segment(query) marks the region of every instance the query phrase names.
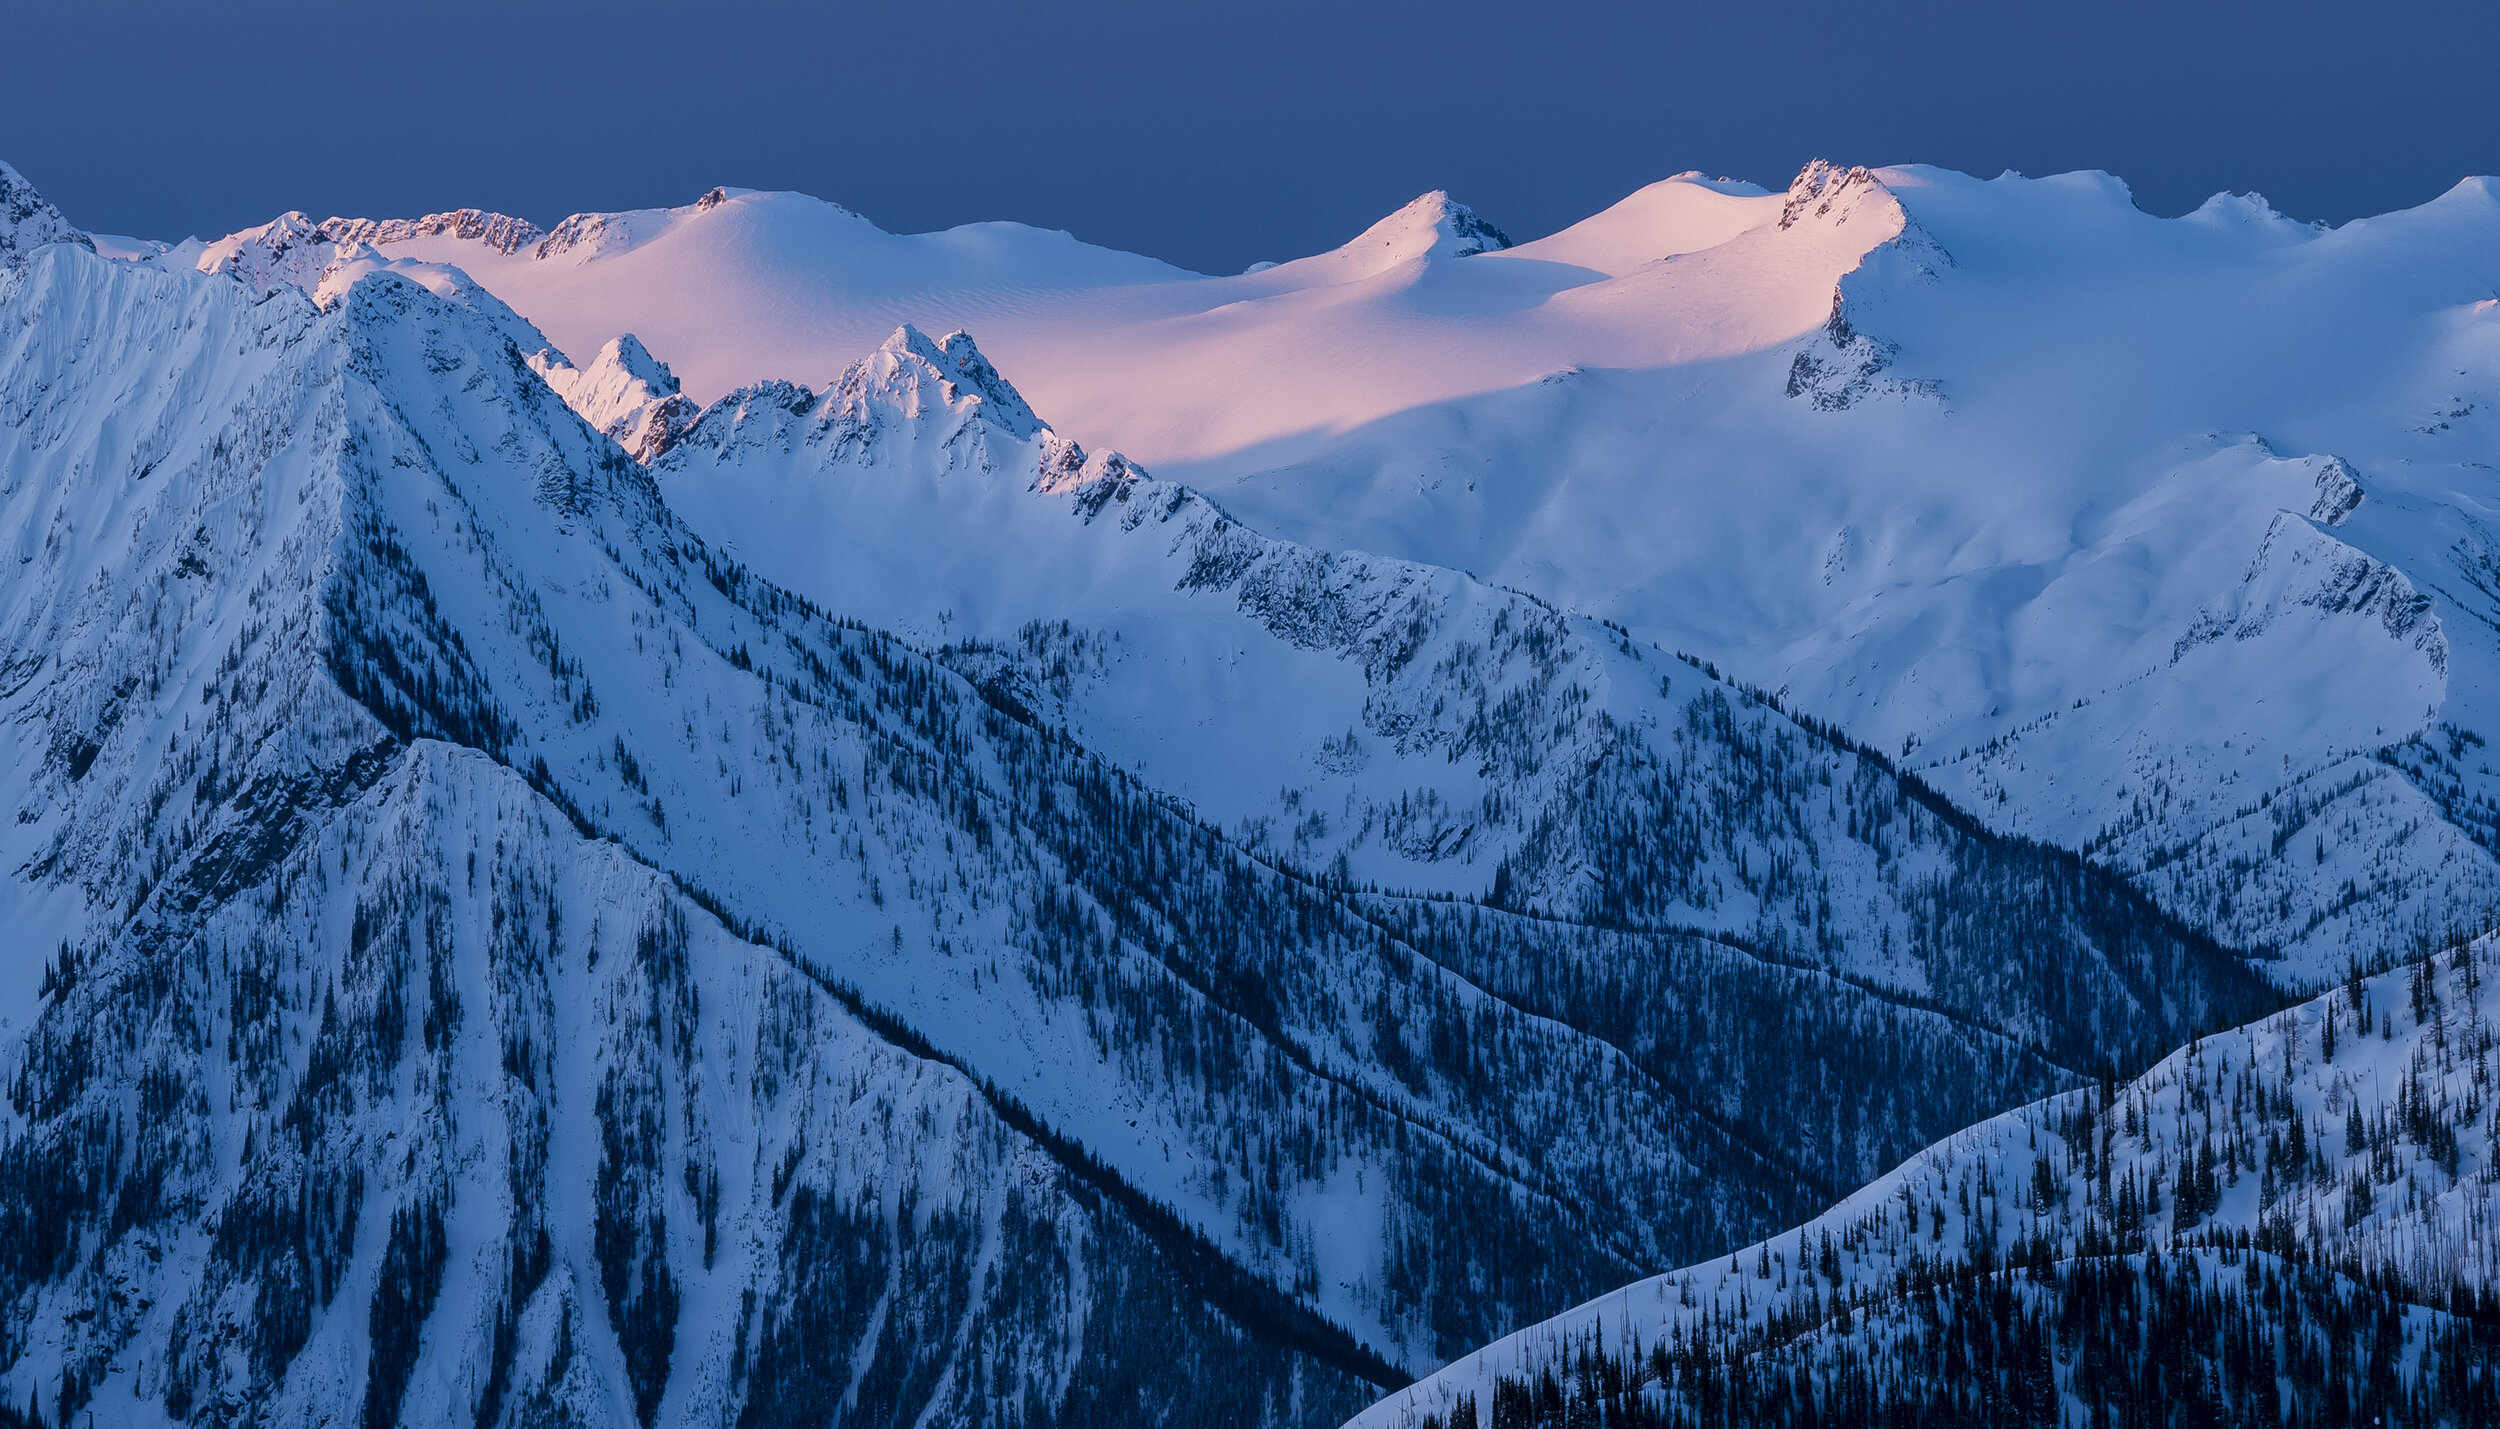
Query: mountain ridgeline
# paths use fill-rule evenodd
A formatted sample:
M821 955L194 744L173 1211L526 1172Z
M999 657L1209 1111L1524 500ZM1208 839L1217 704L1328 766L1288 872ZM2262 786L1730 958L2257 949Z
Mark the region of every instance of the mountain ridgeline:
M2250 194L2157 218L2106 172L1978 179L1926 166L1861 168L1813 161L1780 192L1690 172L1663 179L1557 233L1507 244L1447 194L1425 194L1336 249L1232 276L1204 276L1005 222L906 236L808 194L712 191L694 204L568 218L552 234L475 211L391 221L285 219L187 251L252 283L344 281L374 263L453 265L579 358L635 333L703 405L771 378L822 382L907 320L934 334L967 327L1053 425L1186 483L1267 536L1470 572L1704 659L1900 760L1992 827L2081 850L2298 991L2491 919L2500 907L2500 788L2490 762L2500 539L2484 498L2500 449L2500 183L2473 177L2421 206L2328 228L2292 220ZM955 610L1018 572L998 560L945 596ZM701 511L669 492L708 531L745 501Z
M2364 980L2225 1035L2201 1038L2133 1081L2061 1094L1955 1135L1807 1224L1726 1257L1632 1285L1463 1360L1355 1420L1356 1426L1801 1425L1895 1422L2020 1425L2481 1424L2500 1414L2500 1244L2493 1227L2496 947L2486 940Z
M2279 1005L2244 961L2073 854L1991 832L1877 757L1629 634L1442 568L1313 550L1252 532L1202 497L1051 432L967 339L904 331L827 388L755 387L653 426L631 404L686 401L636 342L577 372L523 319L456 270L356 253L244 276L97 255L3 170L21 243L0 255L0 759L13 816L0 830L10 957L0 1059L0 1402L45 1421L420 1425L1335 1423L1436 1365L1664 1265L1702 1262L1809 1218L1924 1144ZM877 549L968 561L990 587L875 582ZM1224 678L1291 690L1296 714L1227 714ZM741 527L727 508L743 480L777 494Z

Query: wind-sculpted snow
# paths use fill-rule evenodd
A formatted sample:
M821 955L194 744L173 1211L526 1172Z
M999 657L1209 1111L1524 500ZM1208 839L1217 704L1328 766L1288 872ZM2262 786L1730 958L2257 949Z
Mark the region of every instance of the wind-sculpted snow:
M2500 1158L2490 1119L2500 989L2488 941L2365 979L2231 1033L2198 1039L2130 1083L2065 1093L1949 1137L1804 1226L1733 1254L1633 1284L1459 1361L1352 1420L1358 1426L1632 1424L1872 1422L1889 1414L2013 1424L2216 1421L2482 1423L2500 1403L2491 1357L2500 1307L2500 1246L2489 1190Z
M2086 1045L2159 1046L2263 996L2230 959L2067 858L1985 837L1866 757L1626 638L1439 571L1294 550L1048 431L967 340L902 335L827 391L760 387L714 409L652 473L584 424L529 366L544 340L461 275L403 258L332 254L313 291L49 245L0 285L0 532L20 559L1 587L7 922L46 956L12 960L0 1169L0 1403L237 1422L762 1423L833 1403L875 1422L977 1423L1019 1403L1027 1420L1326 1423L1417 1369L1657 1265L1708 1255L1809 1214L1898 1147L2077 1080ZM665 502L715 483L823 480L827 464L907 519L937 490L1036 543L946 546L934 522L923 550L1203 616L1169 629L1314 683L1338 742L1293 777L1381 804L1373 835L1254 836L1212 789L1178 792L1081 687L1154 623L1040 625L1011 604L911 615L942 660L879 630L901 595L851 605L776 581ZM1469 865L1414 791L1435 763L1525 806ZM1376 894L1356 857L1390 870L1471 869L1492 904ZM1897 932L1856 943L1824 896L1876 898ZM1100 684L1164 700L1161 676Z
M1503 249L1464 239L1464 210L1430 194L1339 249L1227 278L1199 278L1006 224L900 238L802 195L724 194L695 206L568 220L585 238L558 254L436 234L394 242L391 254L456 264L582 352L627 329L655 344L704 402L767 380L821 380L900 323L972 330L1064 436L1119 448L1270 536L1463 570L1701 657L1901 760L1998 828L2081 849L2296 987L2489 921L2500 899L2481 763L2425 774L2449 729L2488 738L2498 662L2484 478L2493 464L2500 215L2489 180L2469 180L2423 207L2321 231L2234 195L2178 219L2153 219L2107 174L1981 180L1921 167L1865 169L1813 163L1780 194L1684 174L1559 233ZM2426 601L2411 626L2332 592L2339 569L2363 587ZM2306 862L2274 846L2271 809L2311 806ZM2322 585L2294 592L2282 562L2250 570L2291 540ZM2263 605L2275 616L2203 642L2220 612ZM2279 515L2323 529L2326 547L2274 526Z

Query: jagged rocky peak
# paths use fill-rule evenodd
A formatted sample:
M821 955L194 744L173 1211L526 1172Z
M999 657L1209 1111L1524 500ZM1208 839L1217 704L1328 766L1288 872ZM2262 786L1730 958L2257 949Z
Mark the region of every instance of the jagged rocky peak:
M1039 435L1046 427L1018 392L979 351L970 334L957 330L936 341L908 322L897 329L874 353L852 365L836 384L830 397L845 412L870 403L891 408L915 420L942 411L982 420L1021 441Z
M1052 495L1089 491L1103 500L1126 499L1126 492L1138 482L1151 479L1148 472L1117 451L1107 450L1088 454L1080 444L1054 433L1046 433L1031 490Z
M545 232L526 219L480 209L467 208L409 219L329 218L319 225L320 233L338 243L360 243L374 247L442 235L478 242L497 252L509 255L539 244L546 238Z
M53 242L73 242L93 249L92 240L72 225L19 172L5 162L0 162L0 269L11 266L36 247Z
M1877 174L1861 166L1840 167L1820 158L1808 162L1789 186L1779 226L1783 231L1807 220L1827 220L1835 226L1848 222L1871 199L1881 202L1890 213L1899 214L1899 202Z
M1786 392L1791 398L1809 398L1815 410L1838 412L1874 395L1940 398L1942 385L1933 378L1881 377L1898 353L1894 343L1858 330L1855 312L1871 302L1877 308L1904 285L1934 284L1958 262L1917 220L1880 172L1811 160L1789 185L1776 228L1786 242L1848 263L1834 286L1830 316L1819 333L1792 361Z
M639 460L648 462L664 452L691 424L700 409L680 394L676 376L632 333L624 333L606 343L587 368L577 368L552 347L542 348L527 359L532 370L584 421L614 439Z
M806 451L823 465L868 467L931 460L925 471L977 470L1025 477L1026 490L1049 495L1074 494L1098 504L1124 495L1148 474L1116 450L1092 452L1050 428L962 330L937 340L908 322L821 391L779 379L743 386L704 408L681 434L686 448L669 466L682 478L688 470L725 462L779 460L764 453Z
M1886 176L1896 171L1870 170L1861 166L1842 167L1820 159L1808 162L1788 188L1777 229L1799 233L1808 243L1835 243L1861 255L1886 254L1888 261L1877 267L1897 266L1918 281L1931 282L1958 265L1956 258L1921 225Z
M1340 251L1401 262L1420 257L1455 258L1513 247L1509 236L1462 203L1453 200L1446 191L1435 190L1422 195L1376 223Z
M674 392L678 390L677 381L665 363L656 358L635 334L625 332L603 346L593 366L594 370L613 368L656 392Z
M564 355L549 347L530 357L530 365L571 401L567 389L592 384L634 394L640 398L669 395L679 391L677 380L666 364L651 353L635 334L623 333L605 343L588 368L574 368Z
M232 275L263 295L283 286L294 286L310 294L318 288L324 275L339 259L362 253L361 245L337 241L300 211L290 211L265 224L230 234L213 242L202 251L197 266L201 272Z
M2363 502L2364 491L2352 466L2341 457L2329 455L2318 460L2314 486L2315 498L2308 514L2313 521L2329 527L2342 525Z

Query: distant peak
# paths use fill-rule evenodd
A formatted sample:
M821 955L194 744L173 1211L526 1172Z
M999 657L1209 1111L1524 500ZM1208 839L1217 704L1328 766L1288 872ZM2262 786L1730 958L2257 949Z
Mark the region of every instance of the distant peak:
M1440 189L1423 194L1370 227L1339 251L1368 258L1401 262L1420 257L1455 258L1512 247L1512 240L1501 230Z
M2262 194L2252 190L2245 193L2219 192L2211 196L2195 211L2195 215L2213 222L2226 222L2270 224L2288 221Z
M288 211L267 223L233 233L206 246L196 265L201 272L231 275L257 292L266 294L291 285L311 296L333 264L364 251L359 243L335 241L301 211Z
M1448 256L1470 256L1477 253L1511 248L1514 242L1504 231L1483 218L1469 207L1450 198L1445 191L1436 190L1419 198L1415 204L1438 208L1439 214L1438 230L1456 244Z
M748 188L716 185L698 198L692 206L692 212L702 213L717 209L735 200L757 195L760 191ZM840 205L828 205L839 209ZM849 213L846 208L842 212Z
M643 383L656 393L669 394L679 390L678 382L667 365L651 353L634 333L622 333L604 345L591 367L593 371L612 368L625 376Z
M1891 199L1891 194L1877 174L1861 166L1842 167L1821 159L1809 161L1789 186L1778 227L1784 230L1808 220L1827 220L1835 225L1846 222L1867 199L1878 195Z
M934 341L914 324L904 323L871 356L851 368L837 388L845 400L874 397L898 408L907 416L921 416L934 405L981 418L1022 440L1044 431L1044 425L1021 396L978 349L970 334L958 330ZM934 395L925 391L923 382L933 377L939 385Z
M2500 198L2500 179L2487 175L2468 175L2431 202L2436 203L2490 203Z
M479 243L499 253L511 254L540 243L547 235L527 219L479 209L466 208L409 219L330 218L318 226L322 234L339 243L358 242L374 248L440 234Z
M914 324L905 321L880 346L879 351L884 353L916 356L931 364L943 366L946 360L942 347ZM970 342L968 334L957 333L966 343Z
M54 242L72 242L92 249L93 245L85 234L70 224L18 171L4 162L0 162L0 268L7 268L38 246Z
M1080 500L1088 520L1109 500L1127 500L1127 493L1139 482L1148 478L1146 471L1115 450L1088 454L1078 443L1053 433L1046 437L1030 490L1049 495L1090 493L1090 500Z
M292 246L297 244L328 241L318 226L299 210L290 210L265 224L241 232L271 246Z
M586 422L619 442L628 452L646 463L664 452L693 422L698 408L680 393L673 373L631 332L607 341L587 368L575 369L554 349L542 349L526 360L563 402Z

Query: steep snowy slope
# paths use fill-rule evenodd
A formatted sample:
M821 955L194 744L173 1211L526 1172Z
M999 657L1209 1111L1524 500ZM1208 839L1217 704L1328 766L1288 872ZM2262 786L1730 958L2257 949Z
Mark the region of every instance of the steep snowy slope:
M999 458L1020 531L1058 530L1163 597L1179 560L1217 553L1198 623L1297 677L1379 646L1406 586L1448 693L1493 692L1475 758L1518 761L1548 718L1595 769L1502 778L1578 819L1489 906L1381 896L1210 821L1090 748L1100 711L1046 690L1050 654L959 642L938 661L751 570L671 512L651 474L574 417L530 365L540 335L453 270L355 251L304 265L313 290L49 244L0 274L0 535L20 557L0 586L0 762L16 815L0 831L0 916L25 936L28 1021L0 1030L0 1400L245 1422L731 1423L846 1401L872 1422L975 1423L1005 1402L1075 1423L1131 1408L1178 1422L1328 1423L1398 1377L1654 1266L1712 1253L1810 1213L1876 1164L1956 1123L2072 1083L2102 1046L2157 1047L2263 996L2233 962L2070 860L1975 835L1882 767L1620 637L1434 572L1336 563L1250 536L1185 495L1056 441L986 363L909 334L783 428L723 406L681 448L709 460L750 439L806 471L940 481L956 469L901 460L921 443ZM1888 984L1841 966L1825 858L1903 921ZM1732 928L1803 918L1780 940L1678 929L1706 890ZM1606 701L1639 696L1661 731L1605 748ZM1462 720L1383 764L1448 762ZM1370 689L1338 676L1350 728Z
M674 375L628 332L606 343L588 367L579 369L549 348L531 355L530 366L582 418L640 460L648 461L667 449L699 412L695 405L680 394Z
M1988 992L1944 964L1987 962L1912 911L1965 845L1963 829L1909 804L1887 768L1811 735L1719 680L1599 626L1447 571L1359 555L1332 557L1257 536L1191 492L1057 437L961 331L939 343L906 326L819 396L789 384L737 392L708 410L654 471L669 505L745 563L826 605L938 644L944 659L1182 798L1245 845L1334 878L1429 894L1465 894L1616 927L1700 929L2055 1039L2049 1024L2094 1022L2076 1009L2044 1015L2032 991L1990 979Z
M74 243L94 250L93 240L69 224L18 171L4 162L0 162L0 268L6 268L20 261L35 248L53 242Z
M1227 279L1193 278L1006 227L902 240L797 195L733 195L687 209L571 221L598 243L493 246L443 222L386 250L461 266L579 352L630 330L668 357L701 401L766 378L822 381L900 321L971 329L1063 433L1125 450L1274 536L1463 569L1706 658L1909 762L2000 826L2082 848L2296 984L2330 978L2350 954L2393 955L2500 909L2493 792L2476 751L2493 723L2495 549L2483 479L2500 462L2493 346L2500 341L2500 201L2477 179L2418 209L2320 232L2230 196L2180 220L2151 219L2106 175L1979 181L1931 169L1853 170L1815 164L1782 195L1679 177L1560 234L1502 250L1460 236L1482 222L1430 195L1338 251ZM719 320L684 301L719 295Z
M1560 919L1617 948L1613 992L1575 1007L1523 989L1604 957L1548 950L1545 970L1510 969L1411 899L1374 916L1413 926L1443 961L1619 1045L1643 1045L1663 1075L1839 1191L1906 1152L1898 1113L1859 1123L1828 1091L1768 1093L1759 1075L1696 1075L1662 1025L1694 976L1688 957L1620 949L1622 933L1649 934L1697 951L1712 942L1954 1012L2075 1069L2161 1050L2130 1041L2251 1005L2209 948L2180 961L2129 894L2044 852L1987 840L1882 763L1799 727L1754 698L1610 630L1449 572L1360 556L1329 557L1254 535L1184 488L1154 481L1115 454L1089 455L1050 431L962 333L938 342L905 327L818 397L785 383L734 394L708 411L654 471L672 506L755 568L829 606L926 637L955 668L1175 795L1250 850L1341 884L1473 899Z
M1011 1401L1085 1418L1093 1402L1150 1402L1177 1416L1303 1421L1386 1367L1249 1275L995 1088L951 1065L797 954L729 933L686 884L577 829L566 786L518 749L551 749L541 719L607 759L610 790L642 792L692 763L663 743L634 764L584 679L615 660L562 652L546 603L587 602L679 649L667 676L712 712L808 723L676 623L629 583L594 539L662 521L630 465L566 414L489 323L388 278L367 281L326 317L289 293L254 304L232 283L110 265L53 247L5 279L7 489L22 562L10 585L11 925L59 930L10 960L42 966L34 1025L11 1031L1 1154L8 1402L245 1422L720 1422L846 1398L875 1419L970 1422ZM880 791L937 753L901 724L871 723L788 747L869 760L811 785L888 808L885 833L943 845L984 827L962 789L951 822L910 791ZM981 709L890 660L856 685L858 708ZM882 653L823 630L820 661ZM737 607L698 581L716 620Z
M2262 1422L2481 1423L2500 1408L2500 1249L2490 1193L2500 1162L2491 1116L2500 986L2490 942L2343 987L2252 1026L2194 1042L2130 1084L2067 1093L1967 1130L1930 1149L1803 1227L1732 1255L1635 1284L1463 1359L1352 1420L1363 1427L1596 1424L1647 1424L1869 1422L1891 1412L2009 1424Z
M0 1122L0 1352L12 1404L94 1408L115 1422L716 1423L845 1398L868 1418L968 1422L1016 1400L1072 1413L1142 1395L1178 1414L1292 1418L1347 1395L1346 1371L1386 1373L1327 1330L1246 1292L1257 1333L1245 1342L1205 1246L974 1079L858 1018L858 995L724 927L668 876L577 830L550 775L535 792L508 762L536 710L510 682L516 655L550 684L584 673L534 611L558 586L500 584L499 541L549 556L568 582L602 565L584 529L650 512L623 462L539 388L495 328L383 278L326 319L290 293L255 304L231 283L114 267L53 247L1 282L8 525L21 558L8 587L12 825L7 900L40 1015L7 1041L9 1108ZM681 678L723 696L753 680L705 651ZM497 607L503 630L461 625L450 591ZM567 709L591 726L587 686Z

